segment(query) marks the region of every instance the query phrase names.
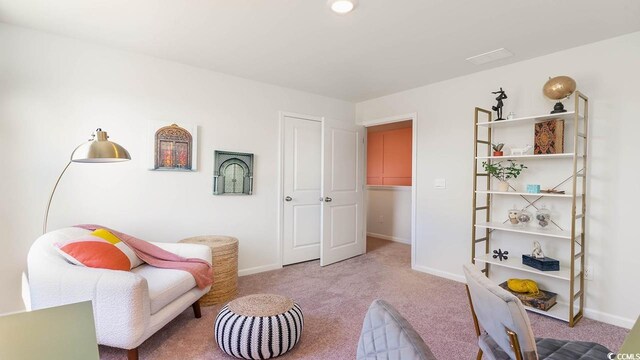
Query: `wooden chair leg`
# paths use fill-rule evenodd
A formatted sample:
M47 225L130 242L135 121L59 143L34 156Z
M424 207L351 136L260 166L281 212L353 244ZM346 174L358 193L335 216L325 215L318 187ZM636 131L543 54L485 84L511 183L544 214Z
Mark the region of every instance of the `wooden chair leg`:
M199 303L199 299L198 301L194 302L192 306L194 312L195 318L201 318L201 308Z
M477 360L481 360L483 355L483 353L482 349L479 349L477 356Z
M136 348L128 350L127 359L130 360L138 360L138 348Z

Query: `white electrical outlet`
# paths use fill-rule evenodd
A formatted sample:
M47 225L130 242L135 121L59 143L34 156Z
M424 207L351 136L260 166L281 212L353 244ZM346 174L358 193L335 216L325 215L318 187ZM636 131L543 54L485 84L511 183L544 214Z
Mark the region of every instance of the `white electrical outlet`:
M586 265L584 271L584 276L586 280L594 280L594 273L593 269L591 265Z
M446 189L446 179L439 178L434 180L434 188L439 189Z
M378 223L383 223L384 221L384 217L383 215L379 215L378 219Z

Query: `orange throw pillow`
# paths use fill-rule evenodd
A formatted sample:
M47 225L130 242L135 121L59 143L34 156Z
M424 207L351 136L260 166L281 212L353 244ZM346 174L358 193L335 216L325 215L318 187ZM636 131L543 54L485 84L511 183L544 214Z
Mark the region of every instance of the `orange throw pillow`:
M103 229L98 229L85 237L60 243L55 243L58 252L70 262L77 265L95 268L99 268L128 271L133 268L144 263L137 257L132 249L107 230Z

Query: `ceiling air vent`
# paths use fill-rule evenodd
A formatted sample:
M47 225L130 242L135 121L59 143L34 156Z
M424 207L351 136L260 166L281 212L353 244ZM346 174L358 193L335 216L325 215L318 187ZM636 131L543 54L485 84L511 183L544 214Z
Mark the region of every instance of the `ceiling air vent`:
M500 48L492 51L470 57L465 60L474 64L479 65L506 58L513 56L514 54L504 48Z

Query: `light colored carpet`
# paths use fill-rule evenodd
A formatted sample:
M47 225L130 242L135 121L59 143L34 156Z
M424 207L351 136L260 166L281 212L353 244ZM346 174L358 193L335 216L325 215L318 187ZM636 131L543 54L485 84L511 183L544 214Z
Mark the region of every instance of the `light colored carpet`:
M298 345L280 359L295 359L340 360L355 359L356 349L363 318L371 302L377 298L385 299L408 319L439 359L473 359L478 350L464 284L410 270L410 246L368 237L368 252L364 255L323 268L315 261L293 265L283 269L239 278L240 295L259 293L275 293L291 297L303 308L305 319L304 332ZM233 359L218 349L213 336L213 325L220 306L202 307L202 319L195 319L190 308L140 346L140 359ZM584 318L572 329L566 323L539 315L529 313L535 336L598 342L614 351L619 349L628 330ZM126 351L100 346L101 359L126 359Z

